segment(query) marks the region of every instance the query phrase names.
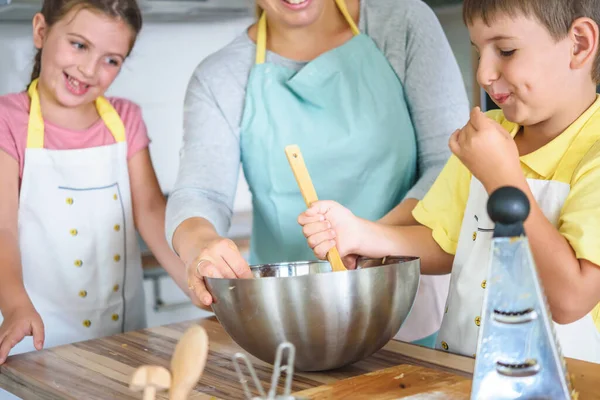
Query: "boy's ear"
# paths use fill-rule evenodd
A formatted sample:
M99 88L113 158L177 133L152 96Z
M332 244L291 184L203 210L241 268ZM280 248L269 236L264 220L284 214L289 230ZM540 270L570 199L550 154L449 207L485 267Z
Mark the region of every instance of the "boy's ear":
M32 22L33 30L33 37L34 45L37 49L41 49L43 46L47 32L47 26L44 15L40 13L34 15Z
M580 69L588 66L591 70L598 50L599 42L599 28L595 21L589 18L578 18L573 23L569 32L569 37L573 44L570 67L574 69Z

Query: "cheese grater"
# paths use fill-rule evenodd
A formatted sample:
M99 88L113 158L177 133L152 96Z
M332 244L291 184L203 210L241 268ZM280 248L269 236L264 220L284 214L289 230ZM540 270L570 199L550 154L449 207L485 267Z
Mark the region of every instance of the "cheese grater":
M471 399L483 400L526 399L571 399L573 392L565 361L555 333L552 319L524 229L523 224L529 213L530 205L526 195L515 187L502 187L492 193L487 204L487 211L495 226L491 247L487 285L484 298L471 395Z

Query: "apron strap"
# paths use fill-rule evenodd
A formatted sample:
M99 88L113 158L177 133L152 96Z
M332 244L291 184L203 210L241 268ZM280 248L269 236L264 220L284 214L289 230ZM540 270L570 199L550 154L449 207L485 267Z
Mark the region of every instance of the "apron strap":
M263 64L266 59L267 24L266 13L263 11L258 22L257 40L256 59L256 64ZM360 31L349 13L345 0L335 0L337 6L340 11L349 25L352 31L355 36L360 34Z
M39 95L37 89L38 79L34 79L31 83L28 89L28 93L30 98L30 107L27 136L27 148L44 148L44 123L40 104ZM106 98L102 97L98 97L95 102L97 112L112 134L117 143L125 142L125 127L118 113Z

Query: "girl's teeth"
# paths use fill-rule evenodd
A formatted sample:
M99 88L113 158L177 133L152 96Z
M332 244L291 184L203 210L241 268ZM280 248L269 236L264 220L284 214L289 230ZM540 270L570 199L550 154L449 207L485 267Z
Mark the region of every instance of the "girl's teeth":
M305 2L307 0L283 0L286 1L288 3L296 5L300 4Z
M90 85L85 85L81 83L77 80L69 76L68 78L71 85L76 88L78 89L81 84L84 88L86 88Z

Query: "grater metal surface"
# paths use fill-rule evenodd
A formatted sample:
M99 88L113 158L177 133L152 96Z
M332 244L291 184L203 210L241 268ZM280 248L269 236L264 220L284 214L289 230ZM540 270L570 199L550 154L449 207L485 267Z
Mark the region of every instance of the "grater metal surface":
M484 298L471 395L471 400L538 399L571 399L572 389L565 361L555 333L551 315L536 268L523 224L529 213L529 203L525 194L515 187L502 187L495 191L488 200L487 209L491 219L495 224L494 234L491 245L487 286Z

